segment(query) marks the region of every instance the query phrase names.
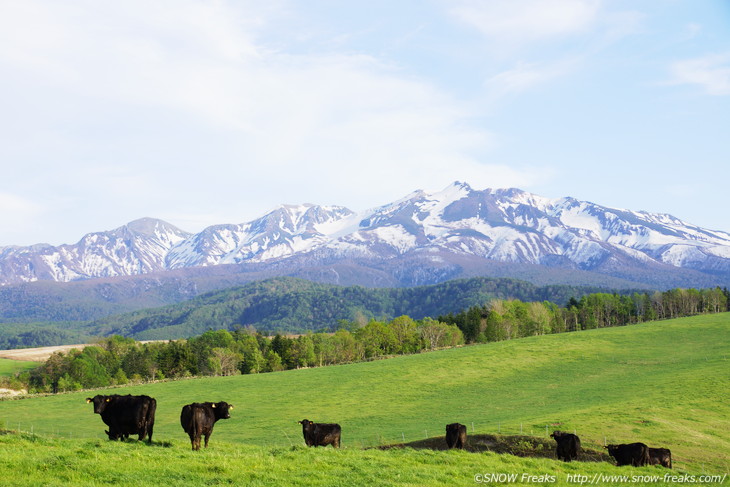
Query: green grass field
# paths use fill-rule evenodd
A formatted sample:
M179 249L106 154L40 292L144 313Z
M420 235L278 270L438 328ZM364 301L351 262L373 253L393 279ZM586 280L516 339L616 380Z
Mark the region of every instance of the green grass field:
M567 464L544 458L526 458L489 452L476 454L463 451L442 451L407 449L390 450L345 448L339 450L303 447L267 447L219 442L200 452L192 452L179 441L148 446L144 443L124 443L87 439L79 440L53 439L28 435L0 435L0 468L4 485L23 486L53 485L94 486L113 484L128 486L200 486L223 485L260 486L400 486L423 487L486 485L504 485L508 483L527 483L539 485L578 485L592 481L594 485L630 485L643 486L676 484L666 475L682 479L684 475L693 475L693 479L700 480L700 476L656 467L616 467L605 462L574 462ZM515 481L509 482L509 476L515 476Z
M247 484L338 485L389 484L412 485L474 484L474 474L487 472L552 473L568 486L566 473L607 474L666 473L658 467L620 470L607 463L582 462L566 465L546 458L521 458L510 455L404 449L383 451L364 448L442 436L445 424L457 421L467 425L470 434L523 434L545 437L547 429L575 430L586 447L600 450L601 444L639 441L672 449L676 472L726 474L730 469L730 313L632 326L546 336L441 351L374 362L246 376L196 379L120 388L99 393L148 394L158 399L154 438L157 446L107 442L101 419L84 400L96 391L0 402L0 420L7 429L32 432L37 436L4 435L0 440L29 467L43 465L49 477L61 479L63 464L71 465L65 476L77 470L98 480L122 467L100 458L130 458L127 475L145 477L139 462L167 471L164 483L228 483L225 479L239 474L251 480ZM235 405L231 419L218 422L208 451L194 454L179 424L179 409L188 402L225 400ZM343 425L343 451L304 449L298 420L305 418ZM0 479L13 470L13 461L0 462ZM86 472L93 457L102 473ZM198 473L180 475L188 466ZM399 466L403 465L403 478L396 477ZM307 475L315 475L318 481L306 482ZM277 472L263 473L268 466ZM58 483L77 481L71 477Z
M0 376L11 376L16 373L21 372L32 369L40 365L38 362L27 361L23 361L0 358Z

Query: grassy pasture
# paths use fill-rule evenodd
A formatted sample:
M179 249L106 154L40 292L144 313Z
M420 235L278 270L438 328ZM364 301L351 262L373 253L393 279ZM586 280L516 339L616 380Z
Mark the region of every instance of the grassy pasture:
M676 471L723 474L730 471L730 313L622 327L539 337L441 351L374 362L246 376L195 379L120 388L99 393L148 394L157 398L158 406L154 437L158 447L106 442L103 423L84 400L96 391L0 402L0 420L9 429L31 430L42 438L33 441L10 434L1 441L28 445L27 456L36 460L56 448L73 462L84 462L73 455L90 456L89 450L143 458L171 470L180 461L205 468L202 459L222 456L219 477L235 467L232 458L241 458L241 465L268 464L290 472L287 484L316 469L307 462L332 471L320 485L332 485L335 473L347 468L360 481L388 484L414 485L465 484L464 474L490 471L567 472L617 472L612 465L580 462L566 466L545 458L523 459L509 455L421 450L360 450L385 444L414 442L443 434L445 424L457 421L467 425L470 434L525 434L545 437L546 428L577 432L586 447L598 450L605 440L611 443L639 441L672 449ZM179 424L179 411L186 402L225 400L235 405L231 419L218 422L208 451L196 457L187 451L190 445ZM325 422L335 421L343 425L343 451L305 450L297 421L304 418ZM378 480L391 464L414 470L402 479ZM428 480L446 475L453 481L443 482ZM277 480L263 474L262 485ZM427 478L418 479L420 465ZM37 453L36 444L46 444ZM634 469L619 469L621 475Z
M29 361L23 361L1 358L0 359L0 376L13 376L16 372L21 372L32 369L38 366L40 363Z

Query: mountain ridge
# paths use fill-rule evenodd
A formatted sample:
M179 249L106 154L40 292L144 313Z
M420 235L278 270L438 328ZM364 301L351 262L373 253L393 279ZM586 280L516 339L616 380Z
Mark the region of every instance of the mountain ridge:
M352 272L364 275L384 272L397 285L408 286L428 284L471 275L494 264L538 266L548 273L558 269L581 271L656 287L729 285L730 281L730 233L695 226L667 214L611 208L569 197L551 199L513 188L475 190L465 182L456 182L437 192L415 191L396 201L357 213L343 206L283 205L248 223L212 225L197 233L188 233L164 221L146 216L110 231L89 233L75 244L0 247L0 285L46 280L64 282L88 279L151 274L174 270L231 264L254 268L265 266L271 275L330 274L324 281L337 283L337 268L348 263Z

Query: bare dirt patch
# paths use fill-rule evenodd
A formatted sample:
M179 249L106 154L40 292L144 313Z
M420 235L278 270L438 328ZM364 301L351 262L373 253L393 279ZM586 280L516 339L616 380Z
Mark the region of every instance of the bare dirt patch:
M93 344L75 344L73 345L66 345L31 348L4 350L0 350L0 358L3 358L22 361L45 362L53 353L61 351L64 352L68 351L72 349L77 349L81 350L85 347L95 345ZM159 341L168 341L166 340L150 340L138 342L141 343L147 343Z
M519 435L501 435L479 434L477 435L468 435L467 444L464 450L476 453L489 451L502 454L506 453L523 457L531 457L556 458L555 452L556 444L553 439ZM406 443L380 446L379 449L405 448L439 450L446 450L447 446L444 437L437 437ZM579 461L608 461L611 459L605 452L584 447L579 454Z
M27 361L44 362L54 353L60 351L67 351L75 348L80 350L87 346L91 346L91 344L78 344L74 345L70 345L54 346L22 349L0 350L0 358L3 358L22 361Z
M23 389L19 390L10 389L6 388L0 388L0 397L10 397L27 394L27 390Z

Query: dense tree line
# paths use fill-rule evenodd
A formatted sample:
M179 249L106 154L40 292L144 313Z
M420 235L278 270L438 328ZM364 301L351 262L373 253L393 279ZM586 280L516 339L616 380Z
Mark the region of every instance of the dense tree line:
M239 327L234 330L210 330L197 337L163 342L143 343L117 335L104 339L94 346L65 353L56 353L38 368L13 379L35 392L57 392L115 385L159 379L207 375L248 374L353 362L388 356L414 353L468 343L482 343L539 335L632 324L652 320L730 311L730 292L726 289L675 289L664 292L621 294L597 293L569 299L563 307L552 302L493 299L486 305L470 307L459 313L440 316L437 320L427 318L416 320L404 315L389 321L340 320L338 330L333 333L308 333L297 336L266 336L251 327Z
M730 311L730 293L727 289L713 288L709 289L674 289L663 292L643 293L634 292L630 295L595 293L583 296L579 299L571 297L565 306L561 307L552 302L525 302L518 300L494 300L486 305L471 307L459 313L439 316L439 321L456 325L463 332L466 343L480 343L505 340L530 336L633 324L648 321L674 318L706 313Z
M455 346L464 343L462 332L455 326L442 323L428 318L417 321L407 316L402 316L387 322L372 320L363 326L343 321L342 328L333 333L310 333L298 336L277 335L268 337L249 328L242 328L232 331L224 330L208 331L197 337L166 342L140 343L130 338L115 336L100 341L98 345L53 355L40 367L21 377L32 392L59 392L161 379L204 375L208 376L246 374L339 364Z

